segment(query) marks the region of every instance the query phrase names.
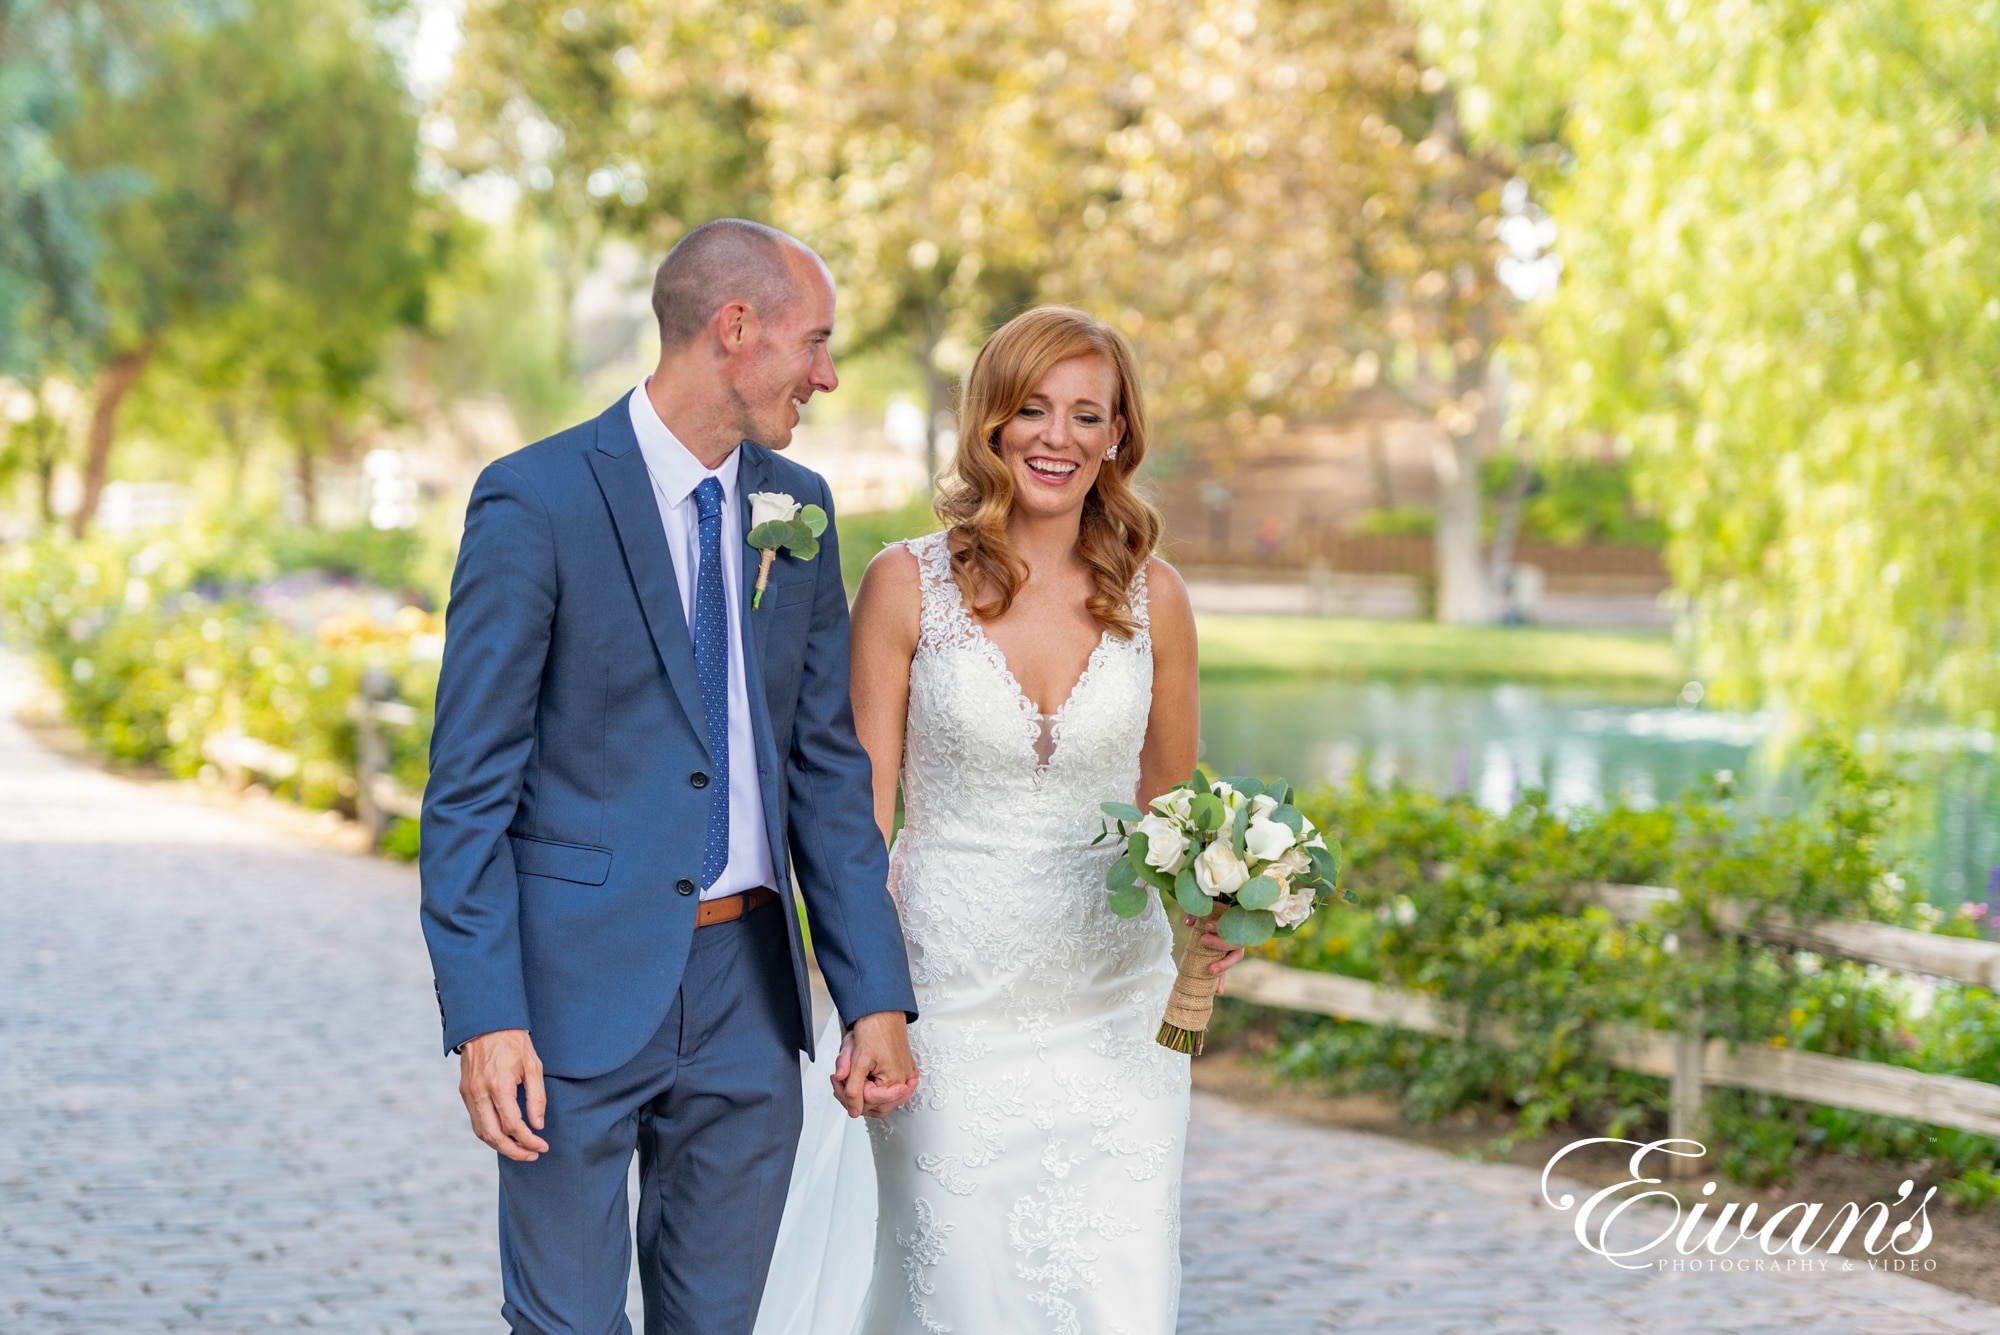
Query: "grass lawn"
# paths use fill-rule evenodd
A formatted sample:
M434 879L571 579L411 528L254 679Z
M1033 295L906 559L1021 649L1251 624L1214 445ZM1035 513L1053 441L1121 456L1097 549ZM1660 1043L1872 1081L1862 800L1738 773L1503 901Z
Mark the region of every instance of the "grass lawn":
M862 575L869 563L887 544L933 531L938 526L927 499L919 498L898 510L863 513L855 515L838 514L836 519L843 576L850 598L859 587Z
M1198 618L1202 674L1207 677L1280 676L1386 677L1534 681L1603 681L1679 686L1687 672L1670 639L1662 634L1573 631L1514 627L1456 627L1430 623L1306 617L1206 615Z

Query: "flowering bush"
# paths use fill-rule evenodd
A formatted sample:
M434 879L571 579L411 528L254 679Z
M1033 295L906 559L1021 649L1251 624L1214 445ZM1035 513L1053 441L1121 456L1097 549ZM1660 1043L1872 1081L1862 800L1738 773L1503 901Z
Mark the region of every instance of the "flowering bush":
M15 647L34 652L63 696L70 720L97 750L113 759L185 778L234 771L310 807L352 810L356 787L354 725L348 710L367 668L385 669L401 698L417 706L420 723L391 734L391 773L414 792L422 785L441 629L434 615L409 605L383 625L349 614L304 631L252 600L257 583L283 572L282 556L241 526L193 526L185 533L136 541L47 539L0 555L0 630Z

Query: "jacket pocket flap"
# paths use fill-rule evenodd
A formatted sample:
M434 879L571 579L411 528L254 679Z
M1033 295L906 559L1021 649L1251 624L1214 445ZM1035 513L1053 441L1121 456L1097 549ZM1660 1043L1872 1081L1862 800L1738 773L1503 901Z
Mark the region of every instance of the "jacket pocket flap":
M539 839L510 834L517 873L555 878L590 885L602 885L608 877L612 854L608 849Z
M775 576L766 592L764 606L777 607L811 602L818 594L817 579L809 577L779 584Z

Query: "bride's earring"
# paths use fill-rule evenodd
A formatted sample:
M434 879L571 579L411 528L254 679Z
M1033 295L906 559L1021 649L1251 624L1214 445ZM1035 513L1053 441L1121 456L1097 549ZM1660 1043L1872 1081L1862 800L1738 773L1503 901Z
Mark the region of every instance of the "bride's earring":
M1119 446L1113 445L1106 450L1104 458L1108 459L1115 459L1118 453Z

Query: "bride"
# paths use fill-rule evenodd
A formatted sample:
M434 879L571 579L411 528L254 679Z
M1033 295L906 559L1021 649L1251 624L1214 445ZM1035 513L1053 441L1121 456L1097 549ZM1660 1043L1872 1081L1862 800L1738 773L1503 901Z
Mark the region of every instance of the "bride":
M873 761L876 815L887 839L894 825L899 774L906 821L892 849L890 885L901 911L922 1018L910 1030L923 1081L909 1104L871 1122L876 1199L856 1201L851 1141L846 1174L826 1168L841 1152L808 1128L760 1330L963 1335L1162 1335L1174 1328L1179 1286L1179 1189L1189 1105L1189 1060L1153 1041L1174 979L1169 921L1160 907L1127 921L1108 910L1104 874L1116 850L1092 847L1102 801L1146 801L1189 775L1198 751L1197 651L1192 611L1179 576L1153 555L1161 520L1129 485L1149 443L1134 358L1122 335L1078 310L1040 307L1011 320L981 350L966 385L956 459L936 505L946 530L886 549L868 568L853 610L853 702L858 732ZM806 1302L813 1267L793 1260L816 1246L853 1247L872 1231L874 1268L858 1324L859 1286L828 1272ZM806 1178L843 1200L801 1200Z

